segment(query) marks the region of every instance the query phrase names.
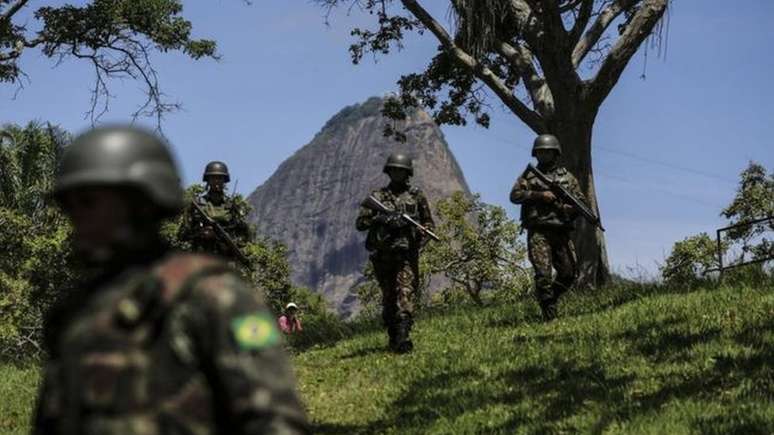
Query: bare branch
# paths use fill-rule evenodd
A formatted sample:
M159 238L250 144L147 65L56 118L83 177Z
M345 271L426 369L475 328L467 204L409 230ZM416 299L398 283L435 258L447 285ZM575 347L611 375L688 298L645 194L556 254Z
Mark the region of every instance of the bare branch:
M572 65L577 68L592 48L595 46L611 23L624 11L636 4L638 0L615 0L602 11L589 29L576 44L572 54Z
M402 4L428 29L433 33L443 46L458 62L469 70L489 87L511 111L536 132L544 132L546 127L544 122L540 115L530 109L518 99L498 76L456 45L446 30L415 0L401 0Z
M656 25L665 13L669 0L645 0L634 15L621 36L616 42L594 78L590 83L588 96L590 103L597 108L607 96L617 82L629 61L643 42L651 33Z
M519 35L527 44L540 66L547 84L556 98L565 97L572 98L582 81L570 59L567 36L555 0L510 0L511 14L517 19L519 30ZM561 103L572 104L570 100ZM546 3L553 3L553 5L546 6Z
M568 12L578 7L581 3L586 2L590 2L593 6L593 0L573 0L565 4L560 6L559 8L559 12L563 14L564 13Z
M523 81L533 103L533 107L545 118L552 116L554 112L554 104L552 95L546 83L544 78L539 75L533 64L533 56L529 49L521 44L516 48L507 43L501 42L497 48L499 53L513 65L519 73Z
M592 16L594 7L595 0L581 0L576 2L573 8L578 6L580 2L580 9L573 24L573 28L569 31L568 39L573 46L577 45L578 42ZM577 64L573 63L573 64L577 69Z
M30 1L28 0L20 0L15 4L11 5L11 7L4 13L0 17L0 23L7 22L23 7Z

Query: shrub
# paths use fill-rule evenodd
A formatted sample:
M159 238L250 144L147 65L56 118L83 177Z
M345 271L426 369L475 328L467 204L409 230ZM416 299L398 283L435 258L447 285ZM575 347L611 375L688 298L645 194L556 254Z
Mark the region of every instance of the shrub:
M691 286L702 279L707 270L719 267L716 242L710 238L706 232L701 234L689 237L681 241L675 243L670 254L661 270L664 281L670 285L683 286Z

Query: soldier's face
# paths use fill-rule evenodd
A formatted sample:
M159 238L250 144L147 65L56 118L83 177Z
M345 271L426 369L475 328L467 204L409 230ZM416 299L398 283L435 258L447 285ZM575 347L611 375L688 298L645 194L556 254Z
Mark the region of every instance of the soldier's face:
M226 182L224 176L220 175L211 175L208 179L208 184L210 190L215 192L222 193L224 190Z
M410 175L409 171L405 169L399 168L388 168L387 172L392 182L397 183L405 183L409 179Z
M112 255L112 246L115 241L120 238L122 233L128 231L130 215L130 205L127 197L121 192L105 187L92 187L65 192L61 199L62 208L69 217L73 225L73 235L76 250L83 254L91 256L94 261L106 260L108 255Z
M542 149L544 150L536 150L536 158L540 164L550 164L555 162L558 156L555 150L548 150Z

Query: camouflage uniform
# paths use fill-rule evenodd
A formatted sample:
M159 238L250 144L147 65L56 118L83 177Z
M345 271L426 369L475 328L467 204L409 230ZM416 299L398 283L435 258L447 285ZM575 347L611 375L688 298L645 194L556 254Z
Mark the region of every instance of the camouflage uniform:
M236 262L238 258L229 245L218 237L214 230L194 206L189 204L184 212L182 222L178 234L180 240L188 241L191 245L191 249L195 252L201 252L221 256ZM235 199L224 195L221 204L216 204L208 194L195 198L195 200L201 209L224 229L239 247L246 245L252 238L251 230L246 220L246 212Z
M33 434L206 434L309 433L309 428L295 390L290 365L283 351L274 319L260 295L241 280L236 272L220 260L210 256L172 253L165 249L157 236L161 219L174 216L182 206L183 197L175 164L165 144L153 134L134 128L114 127L93 130L77 138L65 151L53 194L74 222L76 241L89 239L83 234L89 203L80 203L93 188L106 189L124 199L128 211L142 211L124 222L115 234L137 230L137 237L108 239L114 249L110 256L92 256L92 268L100 273L63 297L46 316L44 334L47 353L34 419ZM148 201L153 207L131 207L135 201Z
M413 225L404 225L398 228L389 225L377 218L380 213L362 205L355 225L359 231L368 231L365 248L371 253L370 257L376 278L382 291L382 315L390 340L390 347L397 351L402 344L412 346L408 337L413 323L414 297L419 284L419 251L426 241L426 237ZM419 188L406 185L401 187L393 183L371 193L388 208L407 214L425 227L432 229L434 225L428 201Z
M184 433L196 434L301 433L306 431L304 413L292 387L294 383L273 317L260 296L223 263L207 256L172 254L148 264L135 267L85 286L53 313L46 325L49 352L35 423L35 434L149 434Z
M574 284L578 274L577 260L571 236L574 229L574 221L577 216L577 211L564 209L561 202L546 203L535 197L540 193L549 190L547 185L538 180L533 173L526 171L517 180L510 193L510 200L515 204L521 204L521 222L528 234L528 255L534 271L537 298L545 318L549 320L555 317L558 298ZM549 167L537 166L551 180L565 188L582 202L584 196L575 177L563 167L556 164ZM556 280L552 279L553 273L552 268L556 270Z

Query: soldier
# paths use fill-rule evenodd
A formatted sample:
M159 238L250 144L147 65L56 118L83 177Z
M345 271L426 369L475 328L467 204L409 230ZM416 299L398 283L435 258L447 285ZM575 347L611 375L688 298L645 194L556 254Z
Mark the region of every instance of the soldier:
M525 171L517 180L510 193L510 201L515 204L521 204L521 222L528 234L528 254L535 274L536 294L544 320L548 321L556 318L556 305L559 297L573 285L578 276L577 261L571 235L574 228L573 223L578 214L574 206L559 201L555 194L530 171ZM584 197L575 177L557 163L562 149L556 136L548 134L541 134L535 139L532 154L538 161L537 169L544 173L554 182L564 187L577 199L584 202ZM552 266L556 271L556 279L552 280Z
M219 260L206 255L170 253L163 245L159 232L161 220L179 213L184 201L176 167L166 145L153 134L130 126L93 129L77 138L65 151L52 194L73 224L73 243L78 257L96 273L76 291L67 293L47 317L44 334L48 353L34 419L34 434L208 434L309 433L304 413L294 389L294 382L273 317L259 294L249 288L232 269Z
M427 236L401 216L403 212L429 229L434 225L428 201L420 189L409 184L409 180L413 173L413 162L407 155L398 153L389 156L383 170L390 178L390 182L387 186L372 193L373 196L395 212L389 213L379 212L367 206L367 200L361 205L356 224L358 231L367 231L366 248L369 252L375 275L382 291L383 320L388 332L390 349L399 353L409 352L414 348L409 336L413 320L413 297L418 286L419 276L418 266L419 252L427 240Z
M235 198L229 197L225 192L225 186L231 179L225 162L213 161L206 165L202 180L206 183L207 191L203 196L194 199L199 209L191 203L186 207L178 234L178 239L189 241L193 251L223 256L236 264L237 260L244 261L238 257L242 254L236 251L252 239L250 228L246 220L246 211ZM236 249L228 244L222 235L218 235L208 217L222 227L228 235L235 243ZM202 212L207 214L203 217Z

